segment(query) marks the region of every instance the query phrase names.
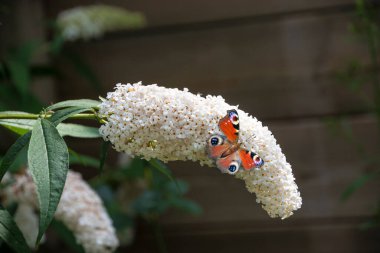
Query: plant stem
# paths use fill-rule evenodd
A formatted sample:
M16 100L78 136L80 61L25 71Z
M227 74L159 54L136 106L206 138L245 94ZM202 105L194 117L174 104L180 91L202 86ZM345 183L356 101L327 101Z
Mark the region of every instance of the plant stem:
M45 118L49 118L53 115L51 114L41 115L37 114L23 113L18 113L4 112L0 112L0 119L32 119ZM98 119L94 113L80 113L82 114L77 114L69 117L69 119L93 119L98 120Z
M372 69L372 73L374 93L375 99L374 97L376 115L378 119L379 122L380 120L380 82L377 71L379 70L379 65L377 57L378 57L378 52L376 42L376 38L375 38L373 33L369 27L368 29L369 45L369 50L371 58Z
M166 245L161 228L161 227L157 220L153 220L152 222L151 220L151 225L153 230L157 245L158 249L158 252L163 253L168 253Z
M378 74L379 67L378 54L378 42L377 35L375 31L377 27L375 21L369 12L369 7L364 5L363 14L363 20L365 24L367 41L368 41L368 49L371 61L371 70L372 84L374 91L374 103L376 116L378 125L380 126L380 80Z

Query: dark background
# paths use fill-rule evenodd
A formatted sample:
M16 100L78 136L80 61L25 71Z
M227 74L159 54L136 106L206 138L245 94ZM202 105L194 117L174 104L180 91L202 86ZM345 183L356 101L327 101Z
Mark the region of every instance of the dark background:
M96 98L112 90L115 84L140 81L146 84L156 83L168 87L188 88L195 93L222 95L228 102L257 117L273 132L292 166L303 201L302 208L287 220L271 219L255 201L255 196L246 191L243 182L219 173L215 168L201 167L195 163L169 163L174 175L189 182L191 188L188 197L198 202L203 208L203 215L191 216L174 212L167 214L162 220L163 229L169 252L380 252L380 229L359 230L359 225L370 219L378 203L380 187L376 182L368 183L357 191L346 201L340 201L341 195L351 182L368 169L354 146L341 136L333 134L325 119L343 114L357 136L368 150L374 150L379 143L376 121L366 110L363 102L357 94L348 90L335 76L353 57L368 63L369 56L365 45L356 42L348 29L355 7L353 1L341 0L299 1L222 0L218 1L174 0L151 1L145 0L81 1L77 0L55 1L15 0L12 19L1 31L1 40L12 43L34 38L44 39L50 36L43 24L46 19L53 18L62 10L76 6L97 3L105 3L140 11L147 16L148 26L141 30L108 34L104 38L86 42L77 42L66 45L83 57L95 71L104 89L104 93L99 94L89 87L85 80L58 60L54 64L60 65L67 77L63 80L44 80L34 84L34 91L47 101L81 98ZM156 248L153 236L143 224L138 227L135 245L124 252L154 252ZM73 141L89 154L97 154L91 142Z

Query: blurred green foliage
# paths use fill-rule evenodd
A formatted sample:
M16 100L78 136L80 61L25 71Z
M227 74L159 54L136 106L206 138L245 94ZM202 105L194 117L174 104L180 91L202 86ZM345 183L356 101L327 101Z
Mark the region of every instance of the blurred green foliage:
M346 68L337 75L339 82L344 84L355 96L359 96L366 105L366 110L376 118L378 127L378 134L380 134L380 85L379 72L380 68L379 61L380 34L379 29L380 21L379 17L380 12L379 7L371 1L357 0L355 15L352 22L349 25L349 29L359 43L366 45L368 50L369 62L365 62L358 59L354 59L347 64ZM351 183L342 194L341 199L345 201L366 184L371 181L379 179L380 171L380 159L379 155L380 149L380 145L375 152L376 153L365 151L364 144L360 138L356 137L351 125L344 114L340 116L328 118L326 122L335 135L339 135L344 138L355 147L358 153L363 160L366 172ZM367 228L380 225L380 208L376 208L373 218L360 227ZM380 200L378 206L380 207Z
M128 164L115 169L92 180L92 184L104 201L106 207L115 224L119 237L123 237L122 241L129 242L134 238L129 238L131 234L122 232L128 230L134 230L135 222L137 218L145 220L153 230L154 235L156 239L158 248L160 252L167 252L159 222L161 216L171 209L175 209L193 215L200 215L202 210L198 204L184 197L189 189L188 185L185 181L174 179L170 170L164 164L157 160L148 161L137 158L131 160Z
M36 73L35 72L36 68L32 68L31 64L31 60L38 47L42 44L34 41L25 43L15 48L10 49L9 51L1 61L0 70L0 110L22 110L32 112L37 111L41 109L42 104L32 92L30 87L32 80Z
M189 188L186 182L174 178L170 170L162 163L156 160L146 161L138 158L132 159L128 165L117 167L105 164L108 145L104 143L101 153L100 159L77 153L74 149L69 149L71 165L80 165L100 169L101 174L90 182L103 200L117 230L123 241L131 243L133 233L125 233L125 231L134 231L137 219L142 219L151 225L160 251L165 252L165 246L159 224L161 216L171 209L179 210L191 214L201 214L201 208L194 202L184 197ZM101 84L95 74L84 60L69 48L64 46L65 40L61 35L55 22L51 22L49 27L52 31L53 37L48 41L31 40L9 49L0 61L0 111L7 110L15 110L38 113L45 105L34 93L31 87L33 82L38 82L40 78L48 77L61 80L65 78L60 69L52 63L58 60L64 61L80 75L88 81L89 87L100 93L103 92ZM83 248L77 244L71 232L60 222L54 221L51 226L63 241L73 250L77 252L83 252ZM11 166L10 171L15 172L26 165L26 147ZM36 63L35 59L40 55L48 56L49 61L42 64ZM6 246L0 244L0 251L4 250ZM129 189L133 189L134 194L128 195ZM0 153L0 158L4 155Z

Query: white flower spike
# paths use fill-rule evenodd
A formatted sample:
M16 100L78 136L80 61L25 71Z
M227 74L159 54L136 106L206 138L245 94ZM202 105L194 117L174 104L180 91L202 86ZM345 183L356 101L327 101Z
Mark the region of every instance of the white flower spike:
M111 253L118 247L119 243L112 222L107 213L100 198L82 178L80 174L69 170L63 192L55 214L56 219L63 222L73 233L78 243L82 245L86 253ZM30 174L25 171L25 173L12 175L7 174L3 181L8 186L0 190L0 194L5 204L15 202L19 204L19 208L17 212L16 222L21 219L23 223L21 229L27 239L30 246L34 246L38 230L37 216L33 219L31 211L38 209L38 201L34 183ZM29 232L35 227L34 233ZM23 218L28 215L28 219Z
M239 141L245 149L255 151L264 161L264 166L247 171L240 170L236 173L236 177L245 181L248 191L255 193L258 201L271 217L279 217L283 219L289 217L293 212L301 207L302 201L291 168L274 137L267 127L262 126L261 122L234 106L227 104L221 96L214 96L208 95L204 97L190 93L187 89L182 90L165 88L154 85L142 86L141 82L133 84L117 84L114 92L110 92L100 106L99 115L106 118L106 123L100 127L100 131L105 141L110 141L115 149L120 152L124 152L132 156L139 156L147 160L156 158L165 162L179 160L186 160L199 161L201 165L214 166L214 161L209 158L206 151L207 141L212 134L221 134L218 124L219 120L226 115L227 110L236 109L239 115L240 126Z
M119 7L99 4L97 5L81 6L66 10L60 13L57 18L57 24L60 30L60 33L64 40L69 41L73 41L81 39L86 40L100 37L108 32L139 28L143 27L146 22L144 16L138 12L132 12Z

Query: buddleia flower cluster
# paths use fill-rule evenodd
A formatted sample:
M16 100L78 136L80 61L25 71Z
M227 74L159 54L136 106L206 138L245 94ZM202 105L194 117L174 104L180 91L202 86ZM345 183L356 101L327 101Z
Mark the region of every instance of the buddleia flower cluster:
M99 114L106 119L106 123L99 128L104 140L111 142L114 149L132 156L138 156L148 160L154 158L164 161L186 160L197 161L202 165L215 166L214 161L209 158L206 152L207 141L212 134L221 134L218 125L219 120L226 115L227 110L234 109L238 110L240 125L239 140L244 148L255 151L265 162L263 166L249 171L239 171L235 176L240 179L244 180L248 191L256 194L257 200L271 217L277 217L286 218L301 207L302 202L291 167L276 140L267 127L263 126L260 121L234 106L227 104L221 96L214 96L208 95L204 97L198 94L193 94L186 89L182 90L165 88L155 85L149 85L145 86L140 83L133 84L117 84L114 92L109 92L100 106Z
M78 244L82 245L86 253L111 253L118 247L119 243L112 222L107 213L100 198L81 177L79 173L69 171L63 192L54 217L58 220L65 224L66 227L71 230ZM37 237L38 229L38 219L36 213L38 210L38 200L36 192L35 185L31 176L27 170L22 173L12 175L7 174L2 183L6 186L0 190L0 194L3 204L18 203L18 208L15 215L15 220L23 233L29 246L33 249Z
M141 13L128 11L122 8L105 5L91 5L89 6L77 7L63 11L57 16L57 24L61 35L65 40L70 41L81 39L87 40L100 37L107 32L118 31L126 29L130 29L139 28L145 25L145 18Z
M36 246L35 241L36 243L38 233L39 225L39 218L34 207L28 204L22 202L18 204L17 209L14 215L14 219L17 225L23 234L27 244L33 250ZM46 240L44 236L41 241L42 243Z

